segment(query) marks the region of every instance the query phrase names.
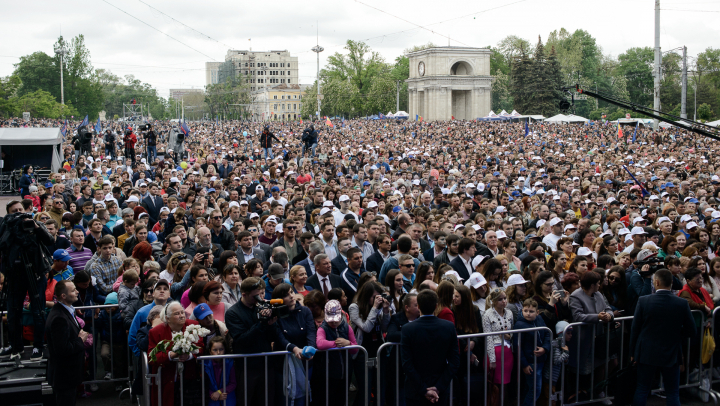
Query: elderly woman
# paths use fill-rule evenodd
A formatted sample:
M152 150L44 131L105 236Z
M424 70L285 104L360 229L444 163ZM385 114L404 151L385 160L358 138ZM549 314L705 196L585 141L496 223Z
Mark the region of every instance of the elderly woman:
M175 402L175 396L182 396L186 405L199 403L201 394L199 389L200 375L193 355L180 355L170 350L166 352L157 352L155 361L150 363L153 373L157 373L158 368L162 367L161 379L162 399L162 406L172 406ZM187 326L199 323L187 319L182 305L176 302L170 302L159 315L162 323L152 328L149 335L149 351L153 350L161 341L171 339L173 333L184 332ZM152 385L151 401L153 406L158 406L158 386ZM175 379L179 372L183 374L183 385L184 393L180 393L180 383ZM200 355L203 351L202 341L198 340L195 344L200 347ZM178 362L183 363L183 368L178 372Z
M224 287L222 300L226 305L227 310L238 301L241 296L239 288L240 286L242 269L239 265L227 264L222 271L222 287Z

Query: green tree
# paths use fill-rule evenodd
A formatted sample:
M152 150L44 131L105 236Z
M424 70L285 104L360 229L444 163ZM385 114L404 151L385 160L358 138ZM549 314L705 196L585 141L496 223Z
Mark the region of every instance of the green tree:
M20 61L15 66L15 70L14 75L21 81L21 85L18 90L18 96L34 92L38 90L44 90L55 95L58 101L60 100L60 76L59 61L43 52L39 51L28 55L20 57Z
M30 112L31 117L38 117L56 119L64 116L79 115L77 111L69 104L63 105L56 101L53 95L46 91L42 90L37 91L23 95L15 100L15 115L20 116L24 112Z
M618 57L620 63L617 71L627 79L627 85L628 95L631 102L644 106L648 106L652 105L654 88L654 80L652 72L652 68L654 61L654 52L652 48L648 47L642 48L633 48L629 49Z
M514 105L514 109L523 114L532 114L530 112L533 107L533 95L531 87L533 79L533 63L528 54L523 53L518 57L514 59L512 64L511 85L511 93Z
M17 75L12 75L4 78L0 78L0 117L11 117L16 108L15 103L19 88L20 88L22 83Z
M710 105L706 103L702 103L704 104L699 105L697 110L698 118L702 120L709 121L713 119L715 115Z

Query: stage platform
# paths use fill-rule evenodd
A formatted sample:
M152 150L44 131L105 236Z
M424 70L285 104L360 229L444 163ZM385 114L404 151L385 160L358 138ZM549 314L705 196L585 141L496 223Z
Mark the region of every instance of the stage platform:
M47 358L40 361L30 361L29 358L33 347L27 347L22 359L18 361L3 360L0 364L0 394L3 406L28 405L50 405L55 403L52 394L52 388L48 385L46 376L47 362ZM47 349L45 354L47 357Z

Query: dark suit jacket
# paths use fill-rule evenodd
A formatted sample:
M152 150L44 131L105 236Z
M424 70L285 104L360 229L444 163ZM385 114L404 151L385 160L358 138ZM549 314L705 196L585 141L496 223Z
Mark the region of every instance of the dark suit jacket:
M367 272L375 272L379 274L383 264L384 260L381 254L377 251L370 256L367 258L365 266Z
M434 269L438 269L441 264L446 264L444 263L450 264L450 261L447 254L447 250L444 250L441 254L437 256L433 259L433 263Z
M142 200L141 206L146 209L150 217L151 225L154 225L159 217L160 210L164 205L163 200L161 196L154 196L150 195ZM154 200L155 204L152 204Z
M296 265L303 266L305 269L308 276L308 278L315 274L314 273L311 269L309 261L310 261L309 257L301 261L294 265Z
M347 267L347 265L345 261L339 253L331 262L332 266L332 274L335 275L339 276Z
M455 259L450 262L450 266L461 276L459 277L463 278L465 282L469 279L470 275L461 257L457 256Z
M342 279L338 276L331 273L328 277L329 278L330 286L328 290L335 288L342 288ZM308 278L306 285L311 287L314 289L318 289L323 292L317 273Z
M678 365L682 362L682 342L688 338L694 338L696 331L694 320L687 301L674 295L669 291L660 291L654 294L640 297L637 304L631 332L630 351L636 361L642 364L659 367L667 367Z
M460 364L457 336L454 325L450 322L433 316L419 317L419 319L402 327L401 338L401 355L402 365L405 372L405 398L424 404L426 389L430 387L437 387L440 398L439 404L445 404L449 398L449 385Z
M265 262L265 254L262 250L255 248L252 249L252 250L254 258L260 260L261 264ZM244 252L243 254L242 248L238 248L236 252L238 260L238 264L242 267L245 263Z
M304 260L308 257L308 253L304 250L301 250L303 251L297 255L293 258L291 260L291 265L296 265L300 262Z
M67 389L74 388L82 382L82 377L84 361L84 342L78 337L80 327L76 320L70 314L65 307L58 303L51 310L46 321L45 329L47 346L49 351L49 357L47 375L49 384L56 389Z

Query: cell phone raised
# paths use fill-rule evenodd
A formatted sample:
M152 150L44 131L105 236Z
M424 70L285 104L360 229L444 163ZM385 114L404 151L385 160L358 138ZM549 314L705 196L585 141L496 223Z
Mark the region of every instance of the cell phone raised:
M553 290L553 295L557 293L558 295L559 293L560 298L564 298L565 296L565 291L561 290L555 290L554 292Z

